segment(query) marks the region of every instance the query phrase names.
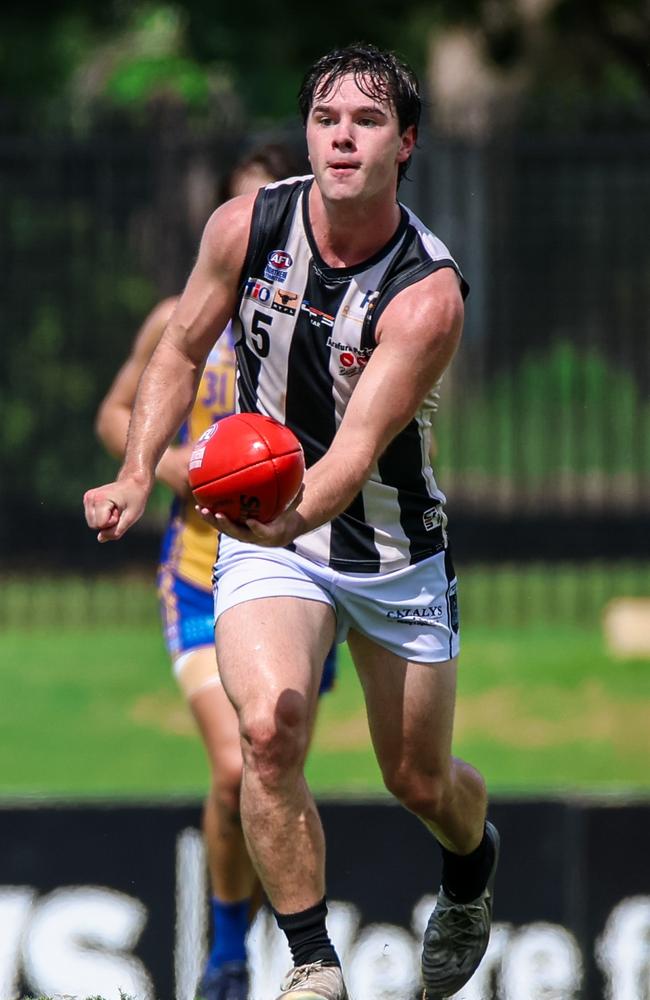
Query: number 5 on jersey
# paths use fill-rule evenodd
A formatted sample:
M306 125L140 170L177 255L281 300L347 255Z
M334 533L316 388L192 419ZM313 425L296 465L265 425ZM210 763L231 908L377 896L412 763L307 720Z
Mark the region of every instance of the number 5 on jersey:
M268 356L270 348L270 338L268 329L273 321L273 317L264 314L258 310L255 310L252 320L250 338L251 345L259 357L263 358Z

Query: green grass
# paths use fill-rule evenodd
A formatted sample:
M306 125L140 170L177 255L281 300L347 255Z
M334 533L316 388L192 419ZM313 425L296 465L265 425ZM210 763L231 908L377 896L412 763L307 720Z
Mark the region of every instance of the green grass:
M69 625L6 629L0 637L0 658L4 667L4 693L0 703L0 757L9 762L0 775L0 796L38 795L74 797L104 795L139 796L202 794L207 784L207 768L201 746L171 675L155 615L149 624L76 628ZM539 621L522 628L510 623L488 624L478 612L463 634L455 751L483 770L492 792L510 792L650 790L650 762L646 721L650 716L650 660L616 660L607 652L596 621L590 627ZM359 684L344 646L337 689L323 701L308 771L312 786L318 794L382 794L382 784L369 743Z

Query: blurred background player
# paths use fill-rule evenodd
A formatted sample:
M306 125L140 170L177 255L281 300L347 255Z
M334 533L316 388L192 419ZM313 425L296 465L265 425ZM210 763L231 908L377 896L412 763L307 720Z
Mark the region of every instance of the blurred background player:
M211 787L203 808L203 828L212 893L212 945L198 993L205 1000L247 1000L249 980L246 962L245 938L259 893L257 878L247 852L239 818L239 799L242 764L237 717L220 682L214 645L214 615L211 577L218 544L216 532L197 513L187 484L187 469L192 443L211 423L235 410L235 359L231 331L227 329L208 357L194 406L177 442L166 450L157 468L157 478L171 488L175 496L163 541L158 586L166 644L172 659L175 674L200 730L211 768ZM174 310L178 297L169 297L158 304L147 317L135 339L130 356L120 370L99 409L96 424L97 434L109 452L120 459L124 453L129 422L139 379ZM268 144L253 151L235 166L224 184L220 201L253 191L270 182L306 172L298 155L283 144ZM321 692L332 685L336 655L333 648L326 661Z

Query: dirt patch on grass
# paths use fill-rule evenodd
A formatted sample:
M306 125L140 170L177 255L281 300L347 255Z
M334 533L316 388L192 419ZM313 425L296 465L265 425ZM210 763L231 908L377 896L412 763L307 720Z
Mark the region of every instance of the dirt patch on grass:
M362 708L359 713L340 720L328 719L326 725L320 726L318 722L316 726L315 745L326 751L341 751L362 749L371 746L367 720L365 712Z
M143 695L136 700L129 709L129 718L135 723L164 732L184 736L197 734L196 725L190 712L183 700L172 692L160 691Z
M508 747L537 749L580 743L609 743L613 747L648 757L648 720L650 716L649 700L612 699L611 692L598 682L589 681L572 691L548 686L537 686L529 690L512 686L502 686L479 694L462 696L458 699L454 739L461 740L480 737ZM172 692L160 691L141 696L131 706L129 717L134 723L177 735L188 736L196 734L195 723L185 703ZM325 751L359 750L371 746L365 710L360 707L359 712L342 719L328 718L326 724L316 726L315 745Z
M520 688L502 687L478 695L466 696L459 700L456 722L456 737L461 738L480 735L509 746L540 748L580 742L609 743L629 751L647 754L649 705L647 700L612 699L611 692L598 682L590 681L572 691L541 686L530 692Z
M460 697L458 701L455 728L455 740L481 737L499 744L519 748L542 748L583 742L604 743L648 756L649 700L612 699L611 692L599 683L590 681L572 691L546 686L531 689L503 686L479 694ZM356 750L371 745L365 712L361 708L359 713L341 720L328 719L327 725L317 729L316 743L322 749L332 751Z

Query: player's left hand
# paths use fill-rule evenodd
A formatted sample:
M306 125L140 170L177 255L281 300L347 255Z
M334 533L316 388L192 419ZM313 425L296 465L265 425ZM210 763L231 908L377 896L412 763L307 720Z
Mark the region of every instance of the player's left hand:
M267 547L283 547L289 544L299 535L305 533L305 526L304 519L298 514L296 509L302 498L303 488L299 493L289 508L271 522L263 523L250 518L244 524L233 522L222 513L213 513L207 508L196 505L196 509L203 519L218 531L244 542Z

